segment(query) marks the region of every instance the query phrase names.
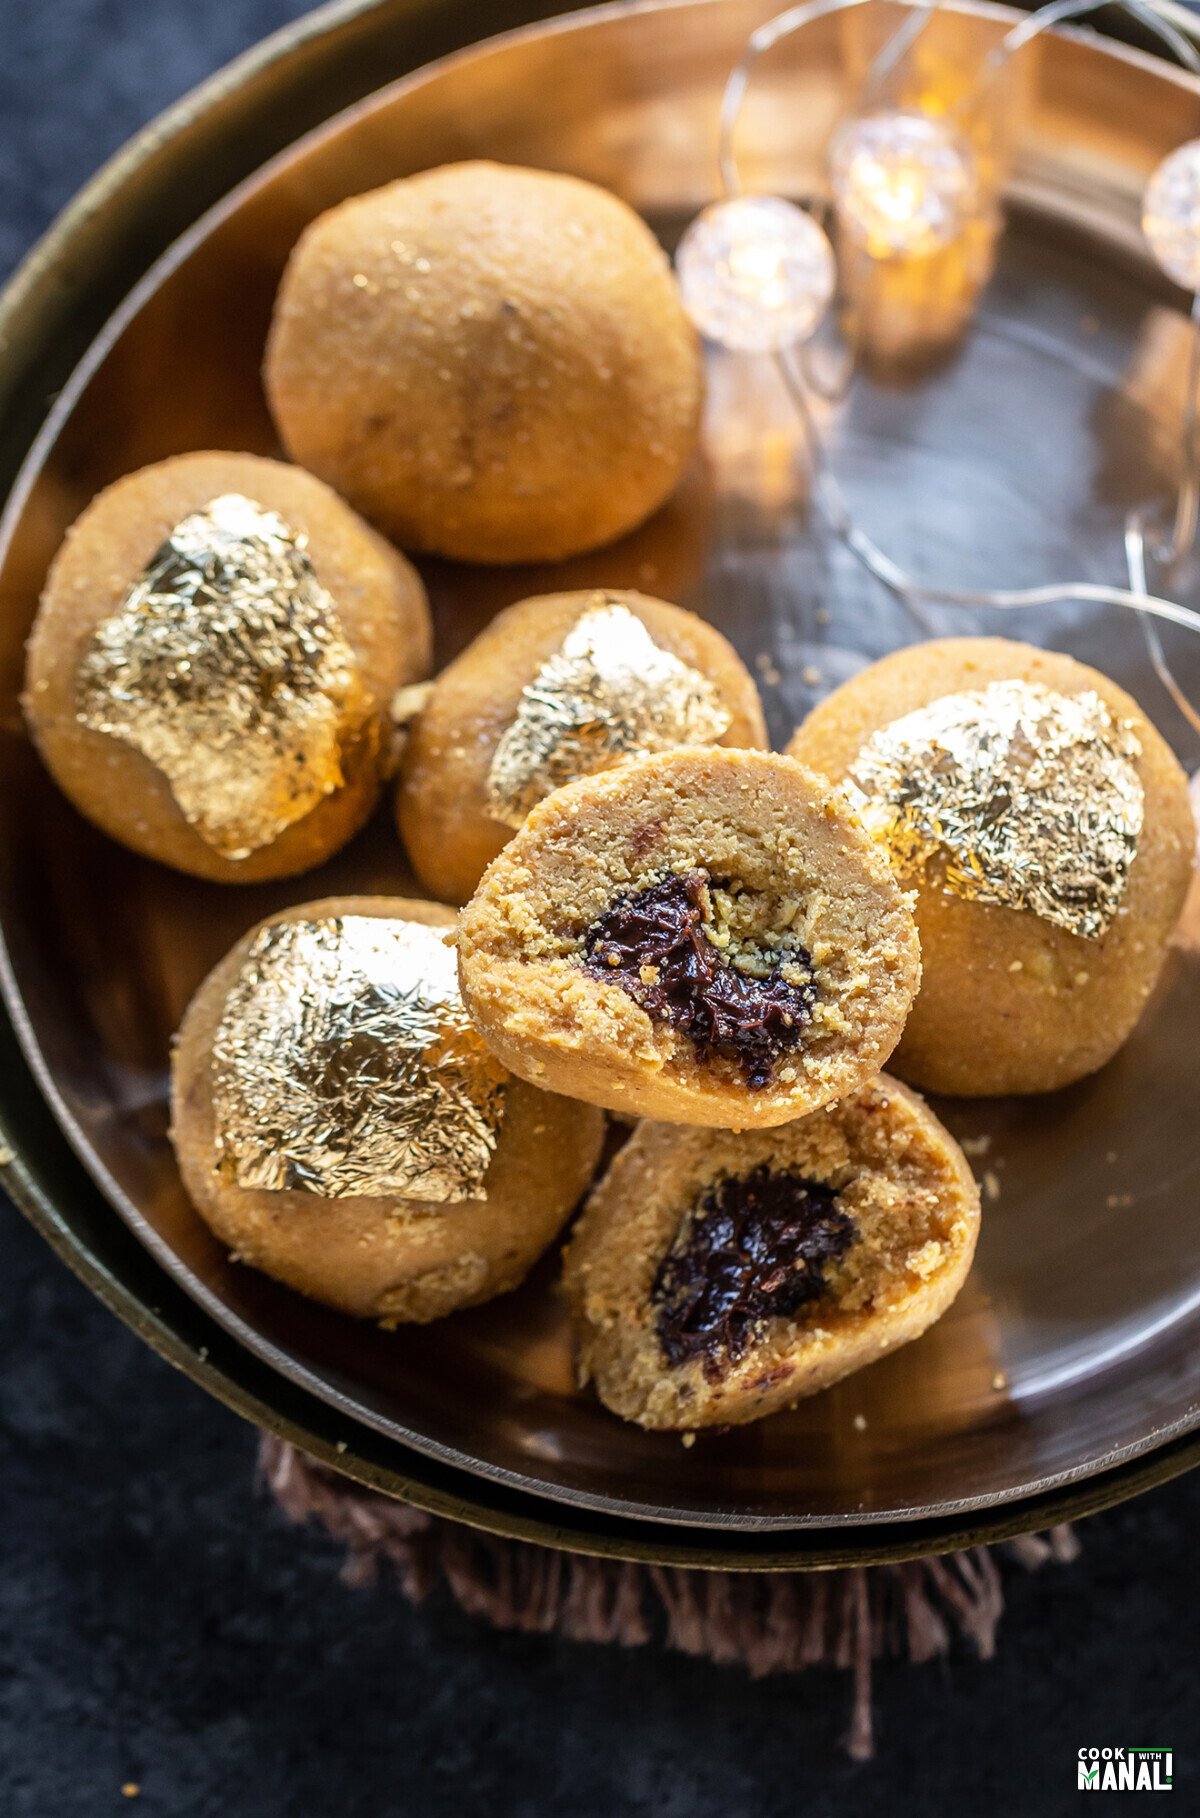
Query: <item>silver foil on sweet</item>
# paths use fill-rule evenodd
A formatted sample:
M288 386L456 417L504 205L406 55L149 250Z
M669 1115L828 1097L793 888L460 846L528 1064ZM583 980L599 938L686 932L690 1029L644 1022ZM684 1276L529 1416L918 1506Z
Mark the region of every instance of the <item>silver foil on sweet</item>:
M849 794L869 830L886 848L898 875L918 878L934 858L941 860L941 887L963 899L1028 912L1074 935L1097 940L1112 924L1124 896L1143 823L1145 794L1135 765L1142 748L1130 724L1116 720L1094 690L1067 696L1035 683L999 680L982 689L944 696L877 731L861 750L848 775Z
M213 1049L213 1102L218 1169L244 1188L272 1191L299 1190L329 1198L375 1196L441 1202L486 1199L484 1181L498 1142L508 1076L469 1022L458 988L456 960L441 929L399 919L349 915L337 918L279 922L259 931L229 992Z
M344 724L365 718L358 662L340 624L334 602L313 571L304 539L277 514L236 493L219 496L175 525L115 612L98 627L81 661L76 687L76 715L83 725L131 744L162 772L184 817L205 842L229 860L239 860L270 843L342 784L341 741Z
M728 728L732 718L713 681L656 644L642 621L624 605L599 595L522 692L517 712L495 749L486 786L488 813L495 819L517 829L542 798L574 778L605 770L627 759L717 741Z

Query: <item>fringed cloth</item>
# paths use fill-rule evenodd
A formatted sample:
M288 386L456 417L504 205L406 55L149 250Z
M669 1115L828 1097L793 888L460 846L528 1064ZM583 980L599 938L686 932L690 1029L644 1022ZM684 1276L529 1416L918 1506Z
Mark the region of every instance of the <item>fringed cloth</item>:
M852 1674L851 1714L844 1745L853 1759L868 1759L874 1754L872 1664L884 1656L922 1663L947 1652L956 1634L966 1639L983 1659L992 1656L1003 1603L1000 1559L1031 1569L1076 1558L1079 1543L1066 1525L1008 1542L904 1563L794 1573L744 1573L661 1568L570 1554L488 1534L418 1511L322 1468L285 1442L263 1434L259 1462L273 1497L285 1515L298 1524L316 1519L348 1552L343 1577L353 1585L369 1583L385 1563L394 1567L405 1595L415 1603L443 1583L463 1609L500 1629L557 1634L570 1639L637 1647L655 1643L746 1670L755 1677L825 1664Z

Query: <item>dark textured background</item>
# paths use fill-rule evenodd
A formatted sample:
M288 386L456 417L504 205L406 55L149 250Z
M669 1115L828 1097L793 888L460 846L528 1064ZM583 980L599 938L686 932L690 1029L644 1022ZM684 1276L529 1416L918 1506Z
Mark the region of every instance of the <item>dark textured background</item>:
M855 1767L838 1754L848 1689L836 1672L750 1684L743 1675L648 1651L641 1655L486 1633L438 1596L414 1612L389 1590L350 1592L339 1583L334 1548L288 1530L253 1488L254 1434L143 1347L82 1290L8 1206L0 1208L0 1818L97 1818L120 1811L197 1818L369 1818L451 1811L494 1818L657 1813L672 1818L816 1818L824 1813L1033 1817L1076 1810L1074 1753L1081 1744L1146 1743L1176 1747L1176 1809L1200 1812L1200 1681L1196 1645L1200 1474L1083 1525L1084 1557L1073 1567L1011 1577L999 1659L981 1664L965 1651L923 1670L891 1665L878 1672L879 1758ZM229 56L304 9L294 0L0 0L0 270L7 270L90 172L149 116Z

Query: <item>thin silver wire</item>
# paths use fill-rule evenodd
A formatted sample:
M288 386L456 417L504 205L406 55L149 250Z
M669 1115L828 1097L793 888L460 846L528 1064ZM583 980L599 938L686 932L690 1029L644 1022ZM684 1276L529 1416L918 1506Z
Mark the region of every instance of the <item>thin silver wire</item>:
M723 192L729 198L743 193L734 148L734 133L754 69L761 57L777 44L824 17L849 11L874 0L803 0L764 23L751 34L741 57L728 78L722 97L718 119L718 161ZM941 0L897 0L912 13L882 47L871 64L865 80L865 91L871 93L905 56L936 11Z
M1109 0L1051 0L1048 4L1031 13L1008 33L983 59L976 95L983 89L1015 54L1044 31L1101 9ZM1193 70L1200 69L1200 61L1194 48L1169 19L1161 13L1154 0L1119 0L1122 9L1156 33L1182 64Z
M804 387L786 352L775 357L803 427L813 478L813 494L830 524L852 552L873 575L910 606L952 606L981 609L1017 610L1079 602L1126 607L1200 633L1200 612L1149 593L1142 584L1132 589L1085 581L1054 583L1024 589L980 590L930 585L914 581L854 520L841 485L834 474ZM919 621L929 627L929 621L922 616Z
M835 388L816 385L808 350L780 352L775 359L802 425L811 473L813 499L838 537L864 567L901 600L923 630L935 630L925 607L1021 610L1078 602L1113 606L1137 611L1155 672L1188 723L1200 733L1200 716L1170 671L1155 622L1161 620L1200 634L1200 613L1149 592L1146 556L1168 567L1194 545L1200 513L1200 295L1192 300L1190 357L1182 438L1183 459L1172 528L1166 540L1136 511L1127 520L1125 538L1129 588L1084 581L1058 582L1030 588L989 590L934 586L913 580L855 521L812 412L810 391L836 401L847 393L856 366L855 347ZM773 46L819 19L865 4L868 0L804 0L757 27L725 86L719 116L718 157L722 185L727 198L742 193L733 138L756 63ZM984 60L978 85L958 106L976 103L980 92L1018 51L1047 29L1101 8L1106 0L1053 0L1012 28ZM938 8L938 0L903 0L910 13L873 59L864 84L863 97L870 98L910 52ZM1200 54L1152 0L1120 0L1123 10L1155 32L1183 66L1200 73Z
M1190 319L1190 341L1182 434L1183 459L1173 522L1169 536L1164 540L1161 533L1153 533L1148 546L1153 559L1161 565L1170 567L1192 548L1196 538L1200 495L1200 436L1197 431L1200 412L1200 292L1193 297Z
M722 188L726 199L741 195L742 187L734 146L735 129L756 63L775 45L822 17L846 11L868 0L806 0L767 21L750 36L742 56L727 80L720 108L718 128L718 161ZM884 42L868 69L862 91L867 104L904 60L936 12L941 0L896 0L910 10L898 29ZM839 403L847 396L857 370L861 347L857 334L844 348L841 361L818 360L810 343L805 344L799 355L807 388L826 402ZM824 198L813 200L808 210L825 230L830 206Z
M909 54L939 8L940 0L924 0L924 4L911 1L912 10L909 16L883 45L877 53L868 69L860 99L860 111L865 112L873 103L876 95Z
M1194 546L1197 527L1197 509L1200 498L1197 451L1197 419L1200 412L1200 293L1194 296L1190 320L1190 341L1183 435L1184 461L1170 537L1155 532L1143 513L1132 511L1127 518L1124 545L1131 588L1144 593L1148 590L1148 558L1168 569ZM1200 734L1200 712L1188 699L1171 670L1155 622L1146 614L1140 619L1147 649L1158 679L1188 723Z
M1150 616L1143 613L1141 619L1144 638L1156 675L1181 714L1196 732L1200 734L1200 714L1183 691L1168 664L1157 628ZM1131 513L1126 523L1125 550L1131 586L1138 595L1146 594L1148 586L1145 529L1140 513Z

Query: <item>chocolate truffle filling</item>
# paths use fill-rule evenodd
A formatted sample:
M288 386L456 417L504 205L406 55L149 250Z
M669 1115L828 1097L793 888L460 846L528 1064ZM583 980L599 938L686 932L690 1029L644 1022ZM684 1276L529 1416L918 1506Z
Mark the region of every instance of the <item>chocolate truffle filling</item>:
M803 983L788 982L775 965L761 978L730 964L705 929L708 875L698 869L688 874L672 874L650 887L618 899L587 931L583 942L588 971L621 986L653 1021L666 1023L690 1038L701 1062L714 1055L736 1061L749 1088L759 1091L768 1085L779 1057L799 1044L816 998L809 953L798 945L788 950L788 966L808 974Z
M759 1321L789 1316L825 1293L824 1263L842 1256L857 1235L854 1221L838 1204L835 1190L795 1172L774 1171L764 1162L747 1175L717 1181L695 1211L684 1218L655 1275L650 1296L657 1310L657 1332L665 1355L673 1365L701 1355L705 1374L711 1381L719 1376L724 1360L740 1360Z

